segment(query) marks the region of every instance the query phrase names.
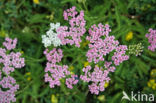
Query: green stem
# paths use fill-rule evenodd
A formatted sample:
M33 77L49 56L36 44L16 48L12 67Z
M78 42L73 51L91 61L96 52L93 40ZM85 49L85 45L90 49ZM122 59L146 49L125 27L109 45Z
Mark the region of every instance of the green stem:
M38 59L37 58L33 58L26 56L25 57L26 61L30 61L41 62L42 62L47 59L44 58Z
M25 91L33 82L32 80L25 88L17 92L16 91L16 95L21 93Z
M69 67L73 65L78 59L79 61L80 56L81 58L82 56L83 55L79 56L78 55L77 59L76 59L71 63Z
M88 14L88 9L84 1L83 2L84 7Z

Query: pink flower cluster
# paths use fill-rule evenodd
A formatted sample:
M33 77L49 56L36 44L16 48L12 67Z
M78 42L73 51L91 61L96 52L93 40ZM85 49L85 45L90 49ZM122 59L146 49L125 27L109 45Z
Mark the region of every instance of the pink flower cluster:
M72 89L74 87L72 85L74 84L75 86L78 82L78 78L77 80L78 76L76 75L71 75L71 78L67 78L66 80L66 84L68 88Z
M9 50L10 50L15 48L17 43L17 39L16 38L13 40L9 38L5 38L5 40L7 41L3 42L3 45Z
M53 64L55 64L61 61L61 60L63 56L62 50L60 49L56 50L58 49L55 48L49 52L49 51L47 48L44 52L44 53L46 56L47 60Z
M16 80L12 77L9 74L15 70L15 68L21 68L25 66L24 60L25 59L20 57L21 55L21 53L19 52L15 53L15 52L9 50L13 50L16 47L17 41L16 37L14 40L13 40L9 38L4 39L7 41L3 42L3 46L7 49L0 48L0 65L2 69L0 69L0 88L1 86L0 91L0 103L6 103L15 102L16 100L15 96L15 92L16 92L18 88L19 90L19 86L20 85L16 84Z
M127 55L125 55L127 49L128 49L126 45L121 45L117 46L115 50L116 50L116 51L112 57L112 61L113 60L115 65L118 65L124 61L129 59L129 56Z
M99 91L103 91L105 90L104 86L106 82L108 83L110 79L108 76L109 72L114 72L115 68L114 66L109 66L113 63L111 62L105 62L105 68L108 68L105 70L101 67L95 66L93 73L92 71L91 73L92 69L91 71L92 67L90 66L85 67L87 68L83 68L84 75L81 75L80 77L83 81L87 82L91 82L92 83L88 86L90 91L90 92L98 95L99 93Z
M78 12L77 12L75 7L71 7L73 8L68 9L65 11L64 12L64 19L68 21L69 21L70 27L64 26L59 27L57 30L58 34L59 32L58 36L60 39L63 45L69 44L71 45L75 44L75 46L80 47L81 37L86 31L85 27L86 21L84 19L84 12L82 11L80 11L79 15Z
M67 77L71 76L71 77L66 79L66 84L68 88L72 89L74 87L71 85L74 85L78 83L78 82L79 81L74 78L78 76L76 75L71 75L69 71L68 70L68 66L66 65L61 66L55 63L59 63L61 60L63 56L62 50L60 49L57 50L55 47L52 51L48 52L48 49L45 50L44 53L45 54L48 61L46 65L45 72L46 72L45 77L45 82L49 82L51 84L49 84L52 89L53 87L54 89L55 85L58 86L62 85L61 84L60 80Z
M152 29L149 29L149 33L146 34L147 39L148 37L148 42L152 45L148 46L148 48L149 50L154 51L155 51L156 47L156 30Z
M116 52L115 51L113 58L112 56L112 60L113 60L115 65L120 65L118 64L124 61L124 60L128 60L129 57L126 55L125 54L126 49L127 51L127 46L125 45L119 45L119 43L115 38L114 36L109 36L109 32L112 30L109 29L109 25L106 24L105 26L101 24L98 24L98 28L96 25L94 25L89 29L89 33L90 35L85 38L90 41L89 48L90 48L87 53L86 56L87 56L87 60L90 62L94 61L94 63L98 63L100 61L104 61L104 57L111 52L115 50Z
M1 79L1 78L0 77L1 82L0 80L0 84L3 89L4 89L4 88L8 90L4 91L0 88L0 103L5 103L16 102L15 93L17 90L18 88L19 90L19 85L17 85L15 79L9 76L8 77L4 77L2 80Z
M98 26L94 25L89 29L89 36L86 37L87 41L88 39L90 43L89 45L88 43L89 49L86 55L89 62L93 62L92 61L96 64L101 61L104 61L104 65L105 69L101 68L97 66L92 70L91 71L91 66L87 66L86 68L83 68L84 75L81 75L80 77L83 81L87 82L91 82L93 84L89 85L89 90L90 88L91 93L95 94L99 94L99 91L104 91L104 86L107 81L108 83L110 79L108 76L109 72L114 72L116 68L113 66L112 67L114 61L114 64L114 65L118 65L124 61L129 59L129 56L125 54L127 49L127 46L125 45L119 45L119 43L115 38L114 36L109 36L109 33L111 30L107 24L105 26L101 24L98 24ZM110 62L106 61L105 58L108 54L110 58L110 56L109 54L114 52L114 54L111 59L112 59ZM92 71L94 72L91 72Z

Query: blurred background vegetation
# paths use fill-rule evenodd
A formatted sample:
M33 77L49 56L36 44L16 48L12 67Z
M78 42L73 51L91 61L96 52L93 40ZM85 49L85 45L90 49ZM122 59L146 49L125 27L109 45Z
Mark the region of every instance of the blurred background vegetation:
M20 86L20 90L16 94L17 99L16 103L119 103L121 102L126 103L130 103L125 100L121 101L123 89L128 95L132 91L136 92L140 91L141 93L154 94L156 95L156 52L152 52L147 49L149 44L145 36L149 28L156 29L156 0L0 0L0 45L6 36L8 36L13 38L18 37L18 44L17 46L23 55L26 59L26 64L25 68L16 71L12 74L16 79ZM90 28L91 25L100 23L105 24L109 24L112 30L110 34L115 36L120 42L120 44L131 45L141 43L144 45L144 50L141 56L136 57L135 55L131 55L129 60L121 64L114 73L110 74L111 80L106 86L105 84L106 90L98 95L92 95L88 90L88 86L81 81L71 90L67 89L63 83L64 82L62 79L62 86L51 89L48 84L44 82L44 68L46 64L46 60L43 54L45 48L41 42L41 35L45 34L48 29L51 22L59 22L63 25L67 25L63 18L63 11L75 5L78 11L83 10L85 11L86 29ZM80 74L82 68L89 64L86 60L85 56L79 56L80 53L84 55L87 48L87 43L84 39L81 44L81 48L77 48L73 46L61 47L64 51L64 57L62 62L70 65L70 69L72 72ZM88 35L87 31L85 35Z

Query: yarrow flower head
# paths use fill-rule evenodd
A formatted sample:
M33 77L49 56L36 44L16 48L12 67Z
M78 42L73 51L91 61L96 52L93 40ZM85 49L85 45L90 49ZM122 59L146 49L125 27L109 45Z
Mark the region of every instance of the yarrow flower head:
M63 56L62 51L63 50L59 49L58 50L55 48L51 51L49 53L47 48L44 52L44 54L45 54L48 61L45 69L46 74L45 75L45 82L49 82L51 84L49 84L52 89L53 87L54 89L55 85L58 86L62 85L61 84L60 80L66 78L66 84L68 88L72 89L74 87L71 85L74 85L78 83L78 80L74 77L77 77L77 75L71 75L70 71L68 70L68 66L66 65L61 66L55 63L59 63L61 60ZM67 78L70 77L72 78Z
M60 23L55 23L57 24L51 23L50 24L50 28L46 33L46 35L42 35L42 43L44 43L44 46L47 47L53 44L55 47L60 46L61 45L61 41L58 37L58 33L57 30L60 26Z
M115 65L118 65L124 61L129 59L129 56L127 55L125 55L127 48L127 46L125 45L118 45L120 46L116 47L116 51L112 57L112 61L113 60Z
M53 88L54 88L55 85L60 86L61 85L60 80L61 79L67 77L65 76L70 74L71 73L67 70L68 68L69 67L65 65L61 66L54 64L47 63L47 65L45 69L45 72L47 72L45 75L45 82L49 82L50 83L50 87ZM50 72L50 76L49 74Z
M17 39L16 38L13 40L7 37L4 39L7 41L3 42L3 44L6 48L6 49L10 50L15 48L17 43Z
M152 45L148 46L148 48L149 50L154 51L155 51L156 47L156 30L150 28L149 31L150 32L146 34L146 37L148 38L148 42Z
M21 68L25 66L24 60L25 59L20 57L21 55L21 53L19 52L15 53L15 52L9 50L13 50L16 47L17 41L16 37L14 40L13 40L9 38L4 39L7 41L3 42L3 46L6 48L0 48L0 65L3 67L0 67L0 88L1 86L0 91L0 103L6 103L15 102L16 100L15 96L15 92L16 92L18 88L19 90L19 86L20 85L16 84L16 80L12 77L9 74L15 70L15 68ZM6 52L10 51L9 52L9 53Z
M55 47L54 49L49 52L48 53L49 50L47 48L44 52L44 54L45 54L48 61L54 64L60 62L63 56L63 53L61 49L58 49L58 51Z
M86 55L89 62L95 61L94 62L94 63L98 63L100 61L104 61L104 57L110 53L111 52L115 50L116 52L115 51L113 58L112 56L112 60L113 60L115 65L120 65L118 64L124 61L124 60L128 60L128 56L126 54L125 56L126 49L127 51L127 46L125 45L119 45L119 43L115 38L114 36L109 36L109 32L112 30L108 27L110 26L107 24L105 26L101 24L98 24L98 28L96 25L94 25L89 29L89 33L90 35L85 38L90 41L89 48L90 48L87 53Z
M93 73L92 71L91 73L92 69L91 71L92 67L90 66L86 66L88 67L83 68L84 75L81 75L80 77L83 81L87 82L91 82L90 86L89 84L89 88L91 92L91 93L95 94L99 94L99 91L104 91L105 89L105 83L108 83L110 79L108 76L109 72L114 72L115 68L116 67L110 66L111 64L111 62L106 62L105 64L105 68L108 68L104 70L102 67L95 66Z
M6 103L15 102L16 100L15 96L15 92L19 89L19 85L17 84L16 83L15 79L9 76L7 77L3 77L2 81L0 78L0 84L3 89L8 89L4 91L0 88L0 103Z
M75 7L71 7L73 8L68 9L65 11L64 12L64 19L68 21L69 21L70 27L65 26L61 26L61 27L57 29L57 32L59 32L58 36L60 39L62 44L64 45L68 44L72 45L75 44L75 46L80 47L81 37L86 31L85 27L86 21L84 19L84 12L82 11L80 11L79 15L78 12L77 12Z
M71 78L67 78L66 80L66 84L68 88L72 89L74 87L72 86L78 83L78 78L77 80L78 76L76 75L71 75Z

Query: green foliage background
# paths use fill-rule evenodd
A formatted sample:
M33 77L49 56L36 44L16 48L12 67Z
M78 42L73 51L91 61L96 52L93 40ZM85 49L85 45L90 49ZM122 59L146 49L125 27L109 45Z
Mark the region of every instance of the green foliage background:
M16 94L17 99L16 103L51 103L51 95L54 94L57 99L59 103L122 103L131 103L125 100L121 101L123 89L128 95L132 91L139 92L150 94L156 94L156 90L151 89L147 86L147 82L152 78L150 74L151 70L156 69L156 52L152 52L147 49L149 44L145 36L149 28L156 29L156 0L40 0L39 4L35 4L32 0L0 0L0 44L4 41L4 37L8 36L12 38L18 37L18 44L17 46L18 50L22 51L23 55L26 59L26 66L19 70L17 70L12 74L15 78L20 86L20 90ZM41 35L45 34L49 27L50 22L59 22L63 25L67 25L63 18L63 11L71 7L76 5L77 11L84 10L85 14L86 26L87 30L89 29L91 25L100 23L104 24L108 23L113 31L109 34L115 36L120 42L120 44L128 45L140 43L141 42L144 46L144 50L142 55L137 57L132 55L128 61L126 61L119 66L118 66L116 71L110 75L111 79L112 79L105 91L100 93L99 95L93 95L88 92L88 88L87 84L80 81L77 86L74 87L74 89L70 90L62 83L61 87L57 87L50 89L48 83L44 83L44 68L46 64L46 59L43 53L45 48L41 42ZM83 64L86 60L85 54L88 48L87 47L77 48L73 46L68 46L61 47L64 52L64 57L61 64L67 64L74 67L74 72L80 74L82 69L84 65ZM133 32L133 36L132 40L128 41L125 40L126 34L131 31ZM98 97L104 94L104 99L101 101ZM26 75L29 71L31 75ZM86 41L83 37L83 43ZM26 80L29 76L30 80ZM85 36L88 35L87 31ZM156 76L153 78L156 80Z

